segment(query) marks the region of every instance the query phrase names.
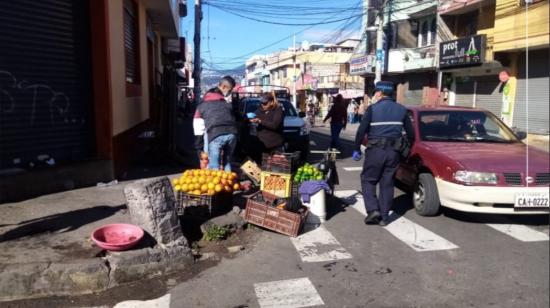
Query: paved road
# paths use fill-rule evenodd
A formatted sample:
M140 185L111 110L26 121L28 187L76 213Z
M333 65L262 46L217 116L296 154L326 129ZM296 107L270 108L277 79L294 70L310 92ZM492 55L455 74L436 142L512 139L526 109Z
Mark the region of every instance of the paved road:
M350 148L348 144L338 165L341 181L336 194L343 198L332 200L328 220L323 226L304 233L296 239L266 231L256 245L235 259L224 260L216 267L206 270L196 277L177 286L163 297L148 303L139 302L134 306L123 303L118 307L548 307L549 303L549 262L548 217L526 217L508 218L500 216L477 216L448 211L437 217L421 217L415 213L407 196L397 190L394 205L393 221L388 227L366 226L363 222L364 212L363 201L358 193L360 164L349 159ZM314 133L312 148L326 148L328 137Z

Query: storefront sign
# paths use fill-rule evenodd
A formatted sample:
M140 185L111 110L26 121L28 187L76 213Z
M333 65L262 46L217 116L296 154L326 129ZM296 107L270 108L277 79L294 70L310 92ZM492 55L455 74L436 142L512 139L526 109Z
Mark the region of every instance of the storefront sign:
M485 57L486 41L486 35L476 35L440 43L439 50L439 68L448 68L466 66L481 65L483 62Z
M312 67L312 75L319 79L323 78L324 77L328 77L330 81L331 80L339 80L340 76L340 65L338 64L316 64L316 65Z
M353 56L350 60L350 75L360 75L368 73L373 73L372 69L375 65L374 60L374 56L372 55L362 55L358 56Z

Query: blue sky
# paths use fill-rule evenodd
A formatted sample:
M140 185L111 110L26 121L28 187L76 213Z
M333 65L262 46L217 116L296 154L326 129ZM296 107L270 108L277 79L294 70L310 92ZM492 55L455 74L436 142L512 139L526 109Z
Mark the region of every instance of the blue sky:
M257 12L257 14L244 11L235 11L244 16L273 22L294 23L315 23L330 20L345 19L338 22L314 26L292 26L268 24L240 17L203 3L203 9L201 53L203 59L217 68L233 68L243 64L251 54L266 54L291 47L293 42L292 36L295 32L297 44L304 40L311 42L328 42L352 36L358 37L360 28L361 20L359 16L362 8L362 0L270 0L238 0L240 6L246 10ZM246 6L245 3L254 3L260 5L280 5L304 7L304 10L295 10L295 17L273 15L267 16L264 8L253 6ZM194 0L188 0L188 16L181 20L181 33L192 43L194 32ZM327 8L341 8L348 10L340 13L301 15L302 12L309 11L308 7ZM233 2L228 0L211 0L214 5L221 5L225 2ZM256 52L255 51L281 40L274 45ZM229 7L235 10L239 5Z

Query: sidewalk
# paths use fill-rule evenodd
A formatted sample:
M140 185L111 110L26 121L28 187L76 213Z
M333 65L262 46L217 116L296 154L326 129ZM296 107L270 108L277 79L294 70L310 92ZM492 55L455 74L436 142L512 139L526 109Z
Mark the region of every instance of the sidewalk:
M113 223L131 223L123 190L131 181L101 187L91 187L47 195L20 202L1 204L2 214L0 221L0 306L3 301L7 301L55 296L72 296L102 292L111 288L166 274L196 272L207 263L218 262L217 258L227 255L226 250L209 252L213 249L221 249L217 243L198 248L191 252L191 241L199 241L191 236L209 217L179 217L183 232L188 242L181 245L155 245L146 237L135 247L125 252L107 252L96 246L91 239L91 233L100 226ZM247 234L227 239L227 245L245 245ZM241 206L241 196L235 196L233 205ZM198 264L195 261L211 261Z

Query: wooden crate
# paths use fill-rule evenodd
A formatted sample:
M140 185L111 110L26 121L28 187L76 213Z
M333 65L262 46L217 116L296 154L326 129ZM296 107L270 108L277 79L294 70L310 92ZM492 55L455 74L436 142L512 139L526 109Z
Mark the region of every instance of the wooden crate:
M256 163L250 160L248 160L241 166L241 170L257 185L260 183L261 179L261 170Z
M290 174L287 174L271 172L262 171L261 174L260 190L265 191L274 195L285 198L290 196L291 190L292 178Z
M247 200L245 215L245 220L250 223L290 236L295 237L300 233L308 213L307 207L303 207L296 213L279 208L270 205L276 197L268 193L260 191ZM254 196L261 193L263 196L264 202L254 200Z

